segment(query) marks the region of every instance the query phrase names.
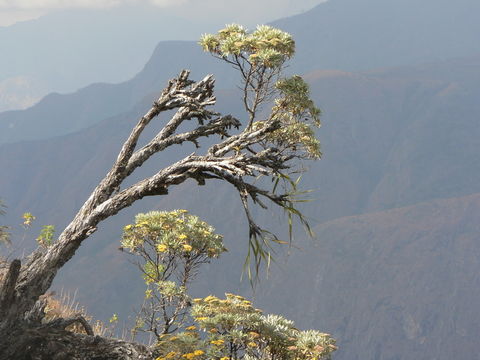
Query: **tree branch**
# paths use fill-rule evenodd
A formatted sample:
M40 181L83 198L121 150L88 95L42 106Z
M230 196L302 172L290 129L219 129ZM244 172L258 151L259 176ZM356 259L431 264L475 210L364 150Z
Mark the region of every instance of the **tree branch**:
M76 323L80 323L83 327L87 335L94 336L94 334L93 330L91 326L83 316L79 315L80 316L71 317L66 319L60 318L51 321L44 325L47 327L58 328L64 330L68 327Z

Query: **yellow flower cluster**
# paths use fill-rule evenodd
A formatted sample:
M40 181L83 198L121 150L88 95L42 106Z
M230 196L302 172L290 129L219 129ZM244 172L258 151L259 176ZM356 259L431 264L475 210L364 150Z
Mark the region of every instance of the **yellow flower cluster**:
M181 357L185 359L190 360L205 354L206 353L202 350L195 350L195 351L181 355ZM164 356L160 357L158 357L154 360L166 360L175 358L180 355L180 354L174 351L172 351L170 352Z
M213 340L209 342L214 345L220 346L224 344L224 340L220 339L216 340Z
M168 248L165 244L158 244L156 248L157 248L157 251L163 253L161 252L165 252L169 249Z
M151 289L147 289L145 292L145 298L148 299L152 297L153 291Z
M183 353L182 357L189 360L193 359L198 356L200 356L204 354L204 351L200 350L195 350L195 351L190 353L184 354Z
M172 351L170 352L163 357L158 357L154 360L165 360L174 358L177 354L177 352Z

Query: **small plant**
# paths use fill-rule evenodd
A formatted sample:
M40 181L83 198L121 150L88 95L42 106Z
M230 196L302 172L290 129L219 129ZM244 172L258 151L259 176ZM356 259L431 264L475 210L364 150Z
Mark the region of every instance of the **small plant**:
M168 212L155 211L136 215L134 223L125 226L121 243L123 250L139 257L137 264L142 272L146 287L143 304L131 333L135 336L138 331L155 334L155 346L156 360L178 359L257 360L267 360L282 359L287 360L328 359L332 352L336 350L335 341L330 335L313 330L303 331L296 329L293 322L277 315L264 315L262 311L253 307L250 301L239 295L227 294L224 300L212 295L203 298L192 299L188 294L188 285L198 270L199 266L217 257L226 250L222 243L223 237L215 232L214 227L183 210L176 210ZM109 322L114 322L119 319L114 315Z
M211 295L204 298L195 299L190 313L194 324L175 334L161 337L158 342L156 348L159 355L156 360L174 359L267 360L281 359L286 360L319 360L330 359L332 353L337 349L334 339L328 334L313 330L301 331L294 327L294 322L277 315L264 315L262 311L253 307L250 301L241 296L233 294L226 294L226 299L221 299Z
M50 247L53 243L55 230L55 226L53 225L44 225L41 230L39 235L36 239L39 245L45 248L46 248Z
M125 226L121 243L122 249L139 256L141 260L136 263L141 270L146 286L143 304L133 332L142 331L153 332L157 338L178 330L183 324L188 306L191 300L187 293L187 287L196 274L200 265L208 262L212 258L216 258L227 249L223 245L223 237L215 233L215 229L195 216L191 215L185 210L175 210L168 212L155 211L144 214L138 214L135 219L135 223Z
M30 212L27 212L22 215L23 220L22 227L24 227L24 229L28 229L36 218L36 217L31 214Z

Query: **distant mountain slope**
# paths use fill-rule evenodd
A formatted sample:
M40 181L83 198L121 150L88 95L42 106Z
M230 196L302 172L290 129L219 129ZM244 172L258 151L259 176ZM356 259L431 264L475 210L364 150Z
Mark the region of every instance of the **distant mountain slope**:
M232 83L230 76L231 70L228 66L224 66L206 54L196 45L190 42L178 42L173 41L159 43L150 60L139 74L129 81L119 84L109 84L101 83L91 85L71 94L51 94L47 96L34 106L28 109L0 113L0 143L13 143L19 141L43 139L68 134L90 126L107 118L127 111L149 94L155 92L159 93L168 81L184 68L191 69L193 77L198 78L214 72L219 75L220 84L230 88Z
M303 251L293 251L281 269L275 268L257 295L261 308L285 314L307 328L319 328L338 337L340 350L334 355L337 360L391 359L402 360L447 360L451 359L468 360L475 358L480 351L480 344L477 339L480 329L480 314L477 310L480 298L480 194L465 197L440 200L387 211L337 219L315 227L317 241L302 243Z
M473 0L460 0L456 1L444 0L329 0L306 13L277 21L272 24L292 33L297 41L298 55L295 64L295 71L304 71L319 68L329 68L355 71L375 68L417 64L423 62L443 60L448 58L480 54L480 23L477 18L480 8L480 2Z
M306 78L311 84L313 97L324 111L323 126L319 133L324 153L323 160L312 165L311 175L304 178L305 186L315 190L316 201L306 206L319 222L339 217L407 205L442 197L460 196L480 191L480 165L477 160L478 140L480 136L480 128L476 113L480 113L480 104L477 100L480 92L480 82L471 81L476 75L475 66L468 81L463 79L465 73L475 62L480 65L480 57L466 62L469 66L463 67L455 60L449 68L446 63L430 64L428 80L400 79L396 69L376 75L321 71L308 74ZM10 169L0 177L0 188L13 213L19 213L35 200L32 184L59 184L48 189L36 189L47 197L63 200L55 194L64 187L66 194L74 187L77 195L88 190L84 178L70 177L67 170L98 177L106 171L107 155L113 156L133 121L145 111L154 98L152 94L133 110L106 120L89 129L68 136L42 141L3 145L0 152L0 168ZM233 92L220 92L218 104L221 111L238 113L239 106ZM450 81L433 80L435 72L440 79L444 71L450 73ZM45 203L31 210L49 215ZM64 108L74 112L82 106L73 102ZM101 98L92 98L92 105L101 102ZM149 87L143 84L134 90L141 94L140 89ZM460 74L458 81L454 81L456 71ZM412 67L410 71L418 73L418 67ZM113 95L109 101L115 106Z
M406 75L410 70L415 76L398 76L399 69L384 71L380 77L375 74L356 74L320 71L306 75L312 86L312 93L324 111L323 126L319 133L324 153L323 159L312 168L316 177L305 177L306 187L318 189L315 196L318 201L308 205L317 218L325 220L347 215L397 207L437 198L459 196L479 192L480 164L477 153L479 147L480 125L478 121L480 88L480 76L477 69L480 64L480 56L462 61L443 62L400 70ZM446 80L444 73L450 74Z
M0 80L21 76L26 77L58 92L71 92L94 82L118 82L127 80L140 70L159 41L174 40L194 40L199 34L193 29L204 27L204 31L210 31L219 25L207 20L190 20L186 27L186 21L180 17L165 13L165 9L151 5L137 3L130 6L121 6L104 9L78 9L53 12L38 19L18 23L8 27L0 27Z
M293 34L297 44L297 54L288 71L302 74L319 69L361 70L398 65L411 65L480 53L480 26L476 14L480 13L480 2L473 0L460 0L455 2L443 0L402 1L390 0L330 0L305 13L272 23ZM33 108L22 111L0 113L0 143L11 143L19 141L40 139L67 134L87 127L108 117L127 111L147 94L161 89L167 80L184 68L193 69L196 77L209 73L215 73L220 81L219 87L232 88L237 81L232 80L231 72L225 64L220 64L202 52L194 42L161 42L144 69L131 80L118 85L98 84L89 86L75 93L66 95L51 94ZM107 68L112 69L130 56L115 53L118 61L105 61ZM55 57L52 66L55 72L68 66L70 60L63 61L61 66L55 62L62 57ZM119 12L110 21L118 26L125 15ZM108 59L111 54L95 53L95 60ZM0 29L0 39L9 37L7 29ZM26 66L36 59L29 56L22 58ZM67 21L60 16L56 15L54 24ZM157 15L150 13L143 26ZM109 80L98 76L88 81ZM65 51L65 56L75 55L76 51ZM6 52L10 56L19 56L16 52ZM1 58L6 61L11 65L16 61ZM80 76L81 72L74 72L71 76ZM74 56L74 61L81 60L81 56ZM63 39L66 34L56 34ZM7 41L3 45L14 46ZM108 37L112 34L101 34ZM97 43L88 45L95 47Z
M315 190L312 197L317 201L306 204L304 210L315 224L352 215L480 193L480 170L478 160L480 125L478 121L480 82L476 80L479 57L414 67L361 73L334 71L317 71L307 74L314 98L324 111L323 126L319 132L324 153L323 159L313 165L303 180L304 187ZM441 317L448 304L452 306L463 293L466 301L476 296L452 285L460 281L458 273L447 281L446 289L452 289L452 300L443 299L444 293L436 292L446 275L442 265L469 260L464 272L478 271L476 262L451 244L447 239L462 239L462 225L468 233L466 248L476 255L473 240L477 231L477 200L469 207L461 201L445 202L437 214L434 205L417 205L410 220L407 211L372 215L365 227L350 224L345 219L318 228L319 250L308 254L320 259L291 259L293 277L297 282L305 272L315 274L327 281L320 289L330 299L302 296L302 302L287 300L277 309L268 307L268 291L298 293L288 279L289 288L269 288L263 301L264 310L291 313L301 327L310 326L331 331L343 341L342 345L348 359L430 359L416 342L416 335L433 349L444 347L444 329L452 329L451 320L459 323L459 334L470 334L477 326L459 318ZM227 245L231 250L218 265L209 266L195 291L236 291L243 288L237 281L242 268L247 232L238 199L229 189L214 182L200 189L192 182L173 191L169 196L149 199L107 221L66 266L55 286L80 289L79 300L95 314L107 319L113 312L129 314L139 285L133 267L128 266L125 257L116 250L122 225L130 221L135 212L151 209L186 208L210 222L226 235ZM104 174L136 118L145 112L155 96L151 94L129 111L112 117L72 134L42 140L0 145L0 193L9 207L5 223L18 224L22 212L29 211L37 216L37 227L42 224L55 224L61 229L74 214L97 181ZM440 294L439 305L427 310L424 301L431 301L432 297L418 298L418 308L398 302L398 294L424 295L427 281L435 282L433 294ZM428 249L441 251L438 263L428 265L443 275L431 279L429 267L414 267L407 255L412 253L413 261L423 254L429 257ZM151 173L167 161L196 150L192 147L175 149L154 159L140 174ZM218 95L219 111L239 113L239 104L234 91L220 91ZM423 236L418 230L422 223L426 223L425 248L419 252L397 252L397 243L414 244ZM406 267L423 280L411 289L399 262L393 270L388 267L397 257L406 260ZM384 300L373 307L376 313L367 317L371 299L364 300L365 292L377 293L373 285L381 287ZM445 351L448 357L436 356L446 360L457 344L463 344L467 355L478 344L466 335ZM477 303L463 303L461 298L455 312L461 316L476 311ZM276 229L278 217L263 213L261 219ZM349 281L350 274L358 266L373 263L375 267L359 268L358 276ZM368 244L369 239L388 247L378 252ZM323 259L339 260L339 269L332 264L322 269ZM319 267L295 268L299 264L311 264ZM302 317L304 309L309 309L310 318ZM341 316L333 308L332 302L338 305ZM93 276L98 280L93 286L89 280ZM404 348L395 346L397 337ZM448 232L449 220L456 220ZM407 330L391 325L395 321ZM391 276L396 268L400 278ZM158 119L153 124L158 127L163 120ZM318 318L312 316L318 305ZM397 291L390 299L389 291ZM475 292L479 285L472 282ZM370 276L377 280L372 285Z

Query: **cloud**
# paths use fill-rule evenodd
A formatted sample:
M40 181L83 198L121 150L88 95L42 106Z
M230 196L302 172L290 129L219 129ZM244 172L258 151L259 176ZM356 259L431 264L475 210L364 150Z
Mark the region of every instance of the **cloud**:
M48 10L74 8L108 8L122 5L141 4L151 4L160 7L178 6L188 1L184 0L0 0L0 9L17 10Z
M186 4L190 1L186 0L149 0L146 2L148 2L153 5L161 7L179 6L185 4Z
M21 10L19 9L28 10L32 9L41 10L49 10L65 8L101 8L115 6L128 1L122 0L0 0L0 8L12 10Z
M69 9L105 9L128 5L152 5L163 9L167 8L173 14L187 19L196 20L207 18L216 23L222 23L238 22L251 27L259 23L263 23L305 11L327 0L244 0L240 1L234 0L0 0L0 26L7 26L19 21L32 19L56 10Z
M0 0L0 9L15 10L26 9L45 10L49 10L71 8L105 8L129 4L150 4L161 7L178 7L184 5L192 6L196 8L210 8L215 11L223 11L227 12L233 9L242 8L245 10L257 8L270 8L270 11L274 12L281 8L296 8L304 6L310 7L326 0L268 0L258 1L249 0L239 1L211 0Z
M3 10L0 6L0 26L9 26L14 24L18 22L30 20L38 18L46 14L44 11L32 10Z

